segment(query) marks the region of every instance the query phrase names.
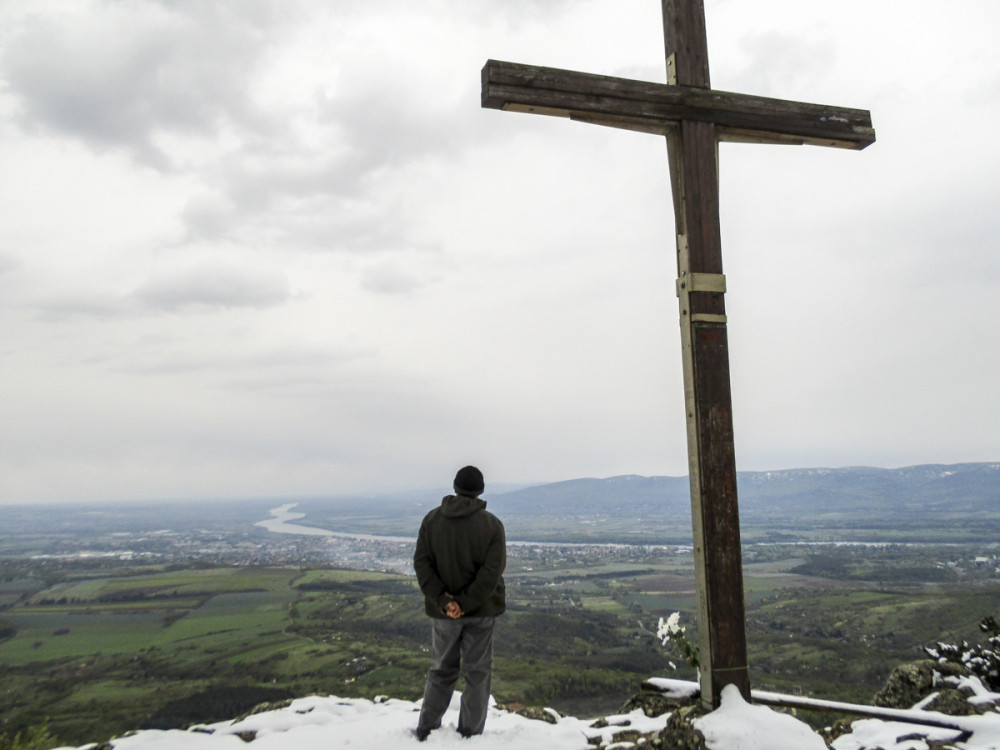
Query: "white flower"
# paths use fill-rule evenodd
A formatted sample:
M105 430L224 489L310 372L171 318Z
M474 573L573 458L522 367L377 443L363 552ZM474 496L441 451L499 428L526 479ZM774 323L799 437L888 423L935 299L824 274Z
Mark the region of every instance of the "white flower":
M657 636L665 646L668 641L685 632L686 628L679 625L680 613L676 611L666 619L660 618L658 623Z

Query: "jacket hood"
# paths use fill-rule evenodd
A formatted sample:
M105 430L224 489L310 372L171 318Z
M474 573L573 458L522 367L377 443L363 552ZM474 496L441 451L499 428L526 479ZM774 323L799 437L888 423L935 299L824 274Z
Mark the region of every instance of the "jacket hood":
M456 518L467 517L480 510L485 509L487 502L477 497L472 497L464 495L450 495L443 498L441 505L441 511L444 516L452 518Z

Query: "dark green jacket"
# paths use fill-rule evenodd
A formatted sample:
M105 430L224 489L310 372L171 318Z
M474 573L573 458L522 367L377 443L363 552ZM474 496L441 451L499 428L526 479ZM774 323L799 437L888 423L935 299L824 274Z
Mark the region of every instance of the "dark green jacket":
M500 520L486 509L486 502L479 498L460 495L450 495L443 498L441 505L428 513L423 520L419 531L414 557L414 565L419 585L425 597L425 612L432 617L446 619L445 606L453 599L458 602L464 616L495 616L505 612L505 587L502 575L506 564L505 530Z

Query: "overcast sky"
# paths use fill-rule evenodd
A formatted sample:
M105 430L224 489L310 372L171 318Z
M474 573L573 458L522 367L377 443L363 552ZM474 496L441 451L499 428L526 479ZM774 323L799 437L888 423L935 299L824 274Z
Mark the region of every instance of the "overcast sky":
M0 502L328 495L448 486L457 467L475 462L490 483L537 482L619 474L684 475L686 466L672 209L664 138L480 107L480 69L491 58L664 82L660 4L654 0L2 0L0 24ZM878 141L864 151L734 144L721 146L722 221L738 470L1000 461L1000 138L1000 4L993 0L843 0L707 0L712 85L717 89L871 110Z

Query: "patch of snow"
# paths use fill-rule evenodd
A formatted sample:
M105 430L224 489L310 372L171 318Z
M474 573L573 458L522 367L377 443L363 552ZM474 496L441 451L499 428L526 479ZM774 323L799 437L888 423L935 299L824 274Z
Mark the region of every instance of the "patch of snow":
M651 718L646 716L641 709L637 709L629 714L616 715L604 717L609 726L600 728L587 727L583 731L588 740L600 738L602 744L611 743L615 734L627 729L633 730L643 733L657 732L665 728L669 714ZM573 719L576 723L581 720ZM568 720L563 718L563 722ZM608 745L609 750L612 745Z
M699 694L700 688L698 683L690 681L665 678L652 678L645 681L669 699L680 700L691 698Z
M1000 703L1000 694L988 690L979 678L973 675L961 677L946 677L943 681L951 684L960 690L967 690L972 693L969 702L975 704L984 704L982 703L995 704Z
M691 723L705 736L707 750L828 750L825 741L805 723L788 714L778 713L767 707L747 703L735 685L728 685L722 690L720 708Z
M913 706L913 710L922 710L935 701L940 694L939 692L933 692ZM935 673L935 682L937 679L937 673Z
M864 719L853 722L851 734L842 736L833 741L832 746L835 750L867 750L871 748L885 748L889 750L926 750L928 746L927 741L912 739L916 729L914 725L897 722L891 722L875 719ZM956 740L962 734L958 731L943 728L921 727L918 732L930 741L944 742Z

